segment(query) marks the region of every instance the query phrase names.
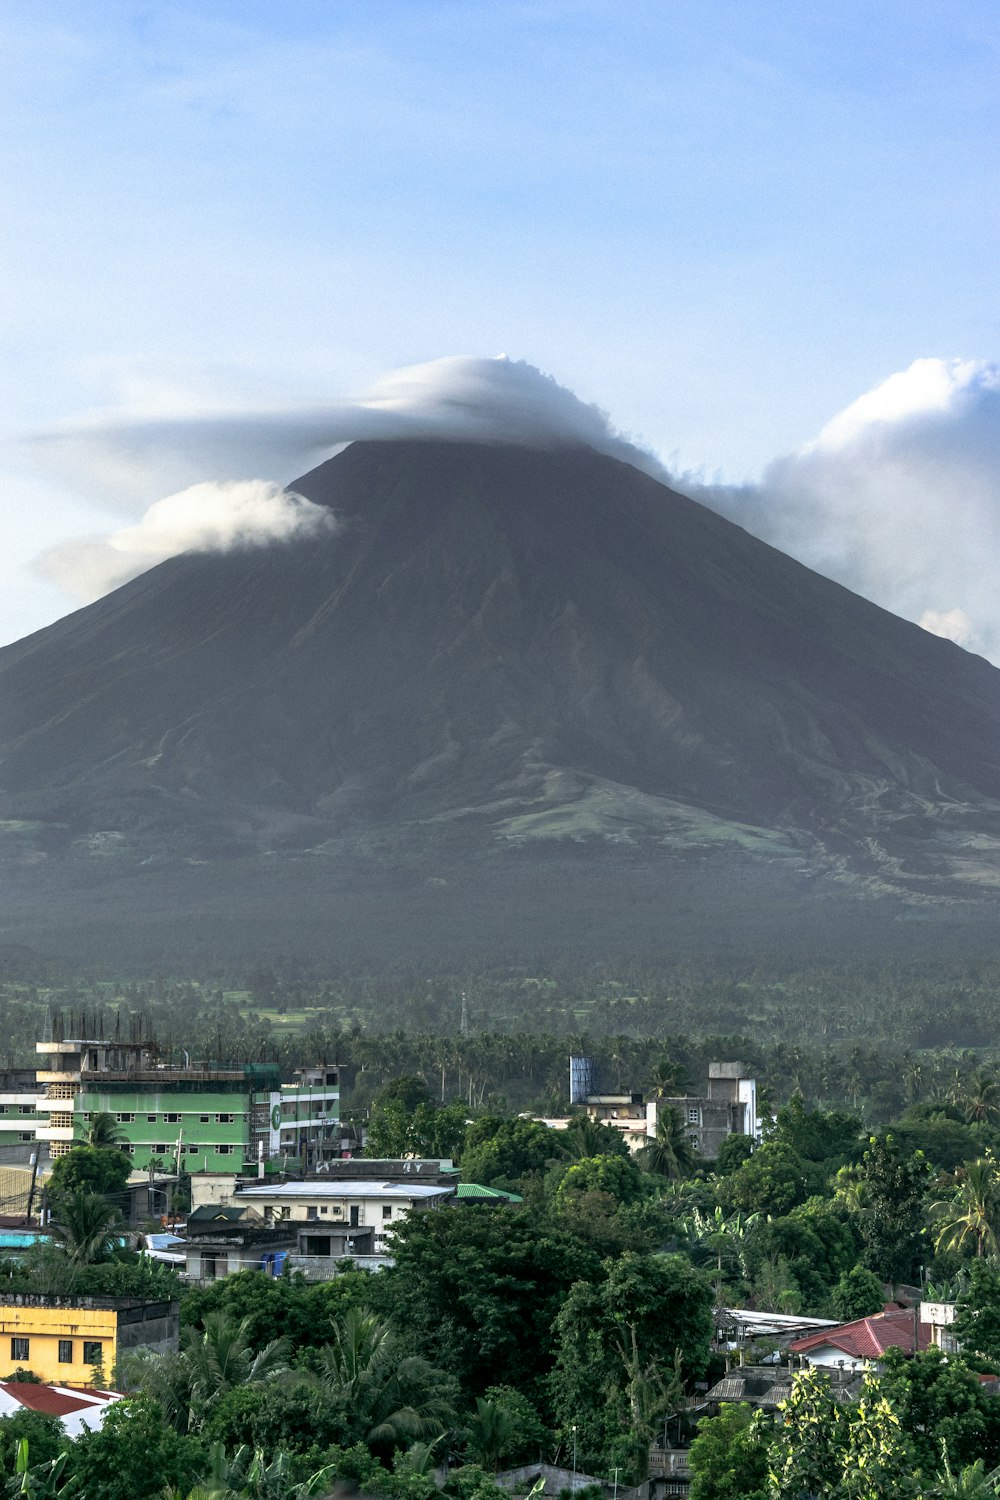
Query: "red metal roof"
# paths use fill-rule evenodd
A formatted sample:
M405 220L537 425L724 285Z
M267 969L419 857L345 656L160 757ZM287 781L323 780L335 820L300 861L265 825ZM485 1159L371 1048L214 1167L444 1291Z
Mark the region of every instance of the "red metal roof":
M90 1388L69 1390L31 1382L0 1382L0 1390L22 1405L46 1415L61 1417L77 1410L92 1407L109 1399L109 1393Z
M809 1335L790 1343L790 1350L797 1353L806 1353L825 1346L836 1348L855 1359L878 1359L891 1348L897 1348L909 1353L914 1353L914 1332L916 1328L916 1347L921 1350L931 1347L932 1331L930 1324L916 1322L914 1309L897 1309L876 1314Z

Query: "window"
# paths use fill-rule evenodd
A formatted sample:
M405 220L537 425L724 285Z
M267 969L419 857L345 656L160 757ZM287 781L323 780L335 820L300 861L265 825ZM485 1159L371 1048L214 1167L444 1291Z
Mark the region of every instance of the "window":
M10 1342L11 1344L11 1360L19 1362L27 1360L29 1356L30 1342L28 1338L18 1337L12 1337Z
M96 1365L102 1363L103 1357L103 1346L100 1340L95 1341L83 1340L83 1363L86 1365Z
M5 1115L8 1111L8 1106L5 1104L0 1104L0 1115Z
M234 1123L235 1116L231 1113L220 1113L216 1115L216 1123L223 1124L230 1124Z
M318 1216L318 1211L316 1206L309 1206L307 1209L307 1218L310 1220L315 1220Z
M19 1112L21 1116L29 1115L33 1115L35 1112L33 1105L20 1104L19 1107Z
M196 1154L202 1150L202 1147L197 1144L190 1144L185 1147L186 1154L191 1155Z
M73 1341L70 1339L60 1339L58 1342L58 1361L61 1363L73 1363Z
M146 1118L147 1122L152 1123L157 1123L158 1116L154 1113L152 1114L147 1114Z
M152 1148L152 1154L160 1156L165 1155L169 1149L167 1145L163 1143L157 1143Z
M207 1114L203 1114L199 1116L199 1122L205 1124L210 1123L211 1117Z
M181 1118L180 1114L176 1112L169 1112L164 1115L165 1122L176 1124L180 1122Z
M229 1155L233 1153L235 1148L230 1144L222 1144L215 1147L219 1155Z
M697 1107L689 1107L688 1112L688 1122L691 1124L699 1124L699 1111Z
M327 1206L323 1206L319 1209L321 1214L326 1215L330 1212Z
M120 1123L129 1123L134 1122L135 1118L134 1112L118 1112L116 1115L116 1120Z
M391 1205L382 1205L382 1216L383 1220L387 1220L391 1218L392 1212Z
M21 1142L29 1142L35 1139L34 1133L29 1131L20 1131L17 1136Z
M689 1137L689 1143L694 1149L698 1149L699 1145L698 1135L692 1134Z
M350 1225L353 1227L359 1227L360 1223L360 1208L356 1205L352 1205L350 1209Z

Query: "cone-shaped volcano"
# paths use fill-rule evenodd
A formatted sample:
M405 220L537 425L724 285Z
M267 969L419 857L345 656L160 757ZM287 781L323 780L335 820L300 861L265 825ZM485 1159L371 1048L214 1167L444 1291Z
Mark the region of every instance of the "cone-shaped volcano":
M279 909L274 882L295 888L296 932L325 931L336 887L403 869L412 888L460 885L488 867L513 889L529 869L537 922L537 870L558 851L600 881L627 855L649 868L734 861L793 880L827 872L856 885L940 898L991 884L1000 819L1000 673L983 661L863 601L630 466L587 449L540 451L502 445L357 443L292 486L335 512L337 529L307 541L175 558L55 625L0 652L0 812L4 866L78 922L85 921L86 891L114 891L122 923L151 920L145 905L154 886L165 909L211 870L218 917L254 924ZM647 918L651 935L661 917L655 899Z

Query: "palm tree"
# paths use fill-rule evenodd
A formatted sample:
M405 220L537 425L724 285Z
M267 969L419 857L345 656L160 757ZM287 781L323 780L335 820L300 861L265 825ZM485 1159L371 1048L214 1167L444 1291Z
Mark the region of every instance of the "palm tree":
M683 1066L664 1057L659 1060L652 1068L647 1079L647 1087L657 1099L668 1097L675 1097L681 1094L686 1084L686 1073Z
M353 1306L333 1321L333 1342L317 1352L317 1365L325 1388L343 1395L346 1408L360 1425L363 1440L371 1447L387 1449L406 1442L436 1438L452 1415L449 1403L437 1394L438 1371L423 1357L403 1354L389 1325L368 1308Z
M126 1138L114 1116L106 1111L93 1113L83 1127L79 1127L73 1144L101 1149L116 1148L123 1144Z
M157 1399L169 1421L180 1433L199 1429L222 1396L237 1386L261 1384L283 1374L288 1368L289 1339L274 1339L255 1355L249 1337L250 1316L238 1321L220 1309L205 1316L204 1329L188 1328L183 1331L182 1346L177 1354L157 1355L143 1349L126 1360L127 1384Z
M1000 1178L994 1159L988 1156L968 1165L955 1175L959 1178L955 1198L949 1202L940 1202L932 1205L932 1212L943 1217L935 1243L935 1249L962 1250L967 1240L975 1241L977 1257L997 1253L1000 1248Z
M667 1106L658 1110L655 1136L636 1154L640 1164L649 1172L673 1180L677 1180L689 1174L693 1168L695 1155L679 1111L674 1106Z
M116 1208L111 1207L103 1197L83 1189L78 1189L60 1196L58 1206L58 1221L53 1227L55 1237L73 1264L88 1264L107 1259L117 1246L120 1217Z
M979 1071L972 1075L966 1083L961 1105L967 1122L988 1124L995 1123L1000 1115L1000 1086L996 1078Z
M576 1161L604 1154L617 1154L620 1150L620 1137L615 1128L582 1115L574 1117L564 1131L555 1132L554 1150L560 1157Z
M469 1448L475 1462L496 1472L500 1460L511 1447L517 1432L517 1425L510 1413L499 1403L480 1397L476 1399L476 1409L466 1424Z

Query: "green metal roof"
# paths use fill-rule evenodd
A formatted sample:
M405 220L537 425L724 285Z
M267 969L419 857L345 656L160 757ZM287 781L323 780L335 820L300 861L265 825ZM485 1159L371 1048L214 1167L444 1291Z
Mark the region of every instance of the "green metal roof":
M519 1203L523 1201L522 1197L514 1193L472 1183L460 1183L457 1187L456 1195L458 1199L475 1200L499 1200L511 1203Z

